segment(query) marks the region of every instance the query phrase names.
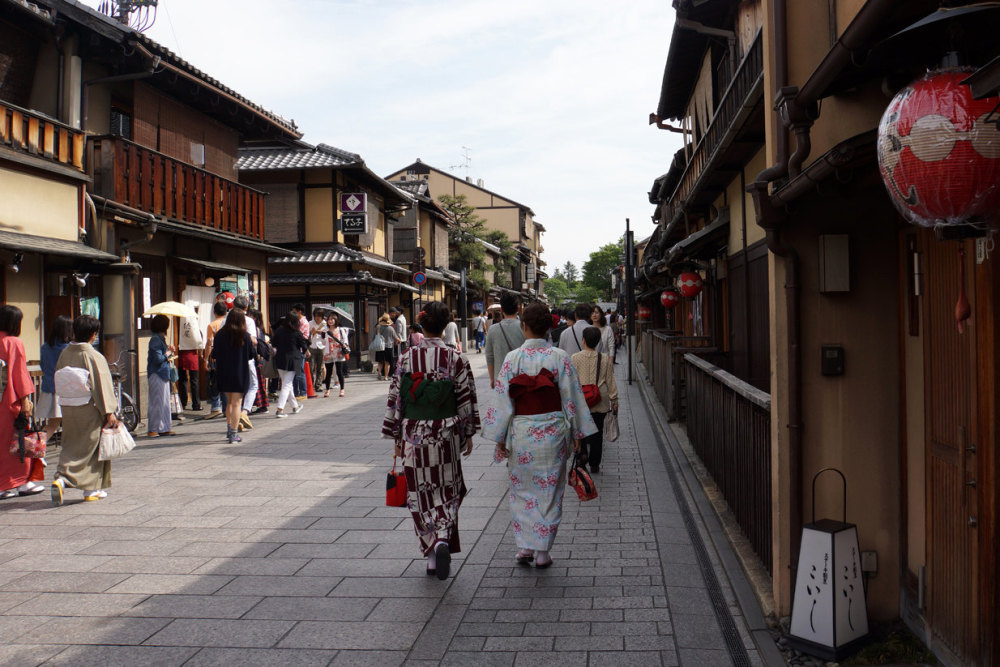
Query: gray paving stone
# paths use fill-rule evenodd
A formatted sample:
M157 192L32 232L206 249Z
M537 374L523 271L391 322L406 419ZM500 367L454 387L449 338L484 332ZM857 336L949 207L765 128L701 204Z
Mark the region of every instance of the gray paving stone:
M376 546L371 543L360 543L356 544L346 543L329 544L323 543L285 543L271 552L268 557L283 558L364 558L372 553Z
M192 573L199 574L255 575L261 576L292 575L298 573L309 560L301 558L255 558L246 557L242 558L221 558L203 559L202 565L195 569Z
M202 648L184 667L230 667L234 665L252 665L256 667L321 667L329 664L337 655L337 651L284 649L208 648Z
M110 556L93 556L77 554L32 554L18 557L3 564L4 569L8 571L55 572L89 572L109 560Z
M109 589L127 579L130 575L124 574L84 573L34 573L27 575L20 573L7 573L20 576L15 578L0 586L1 591L57 592L101 592Z
M150 618L82 617L53 618L44 624L37 624L31 629L24 632L18 640L30 644L57 644L98 645L105 644L128 645L138 645L169 623L170 619Z
M303 621L298 623L281 641L278 646L282 648L313 648L370 650L374 649L395 650L408 650L423 629L423 624L399 621L391 623L376 622Z
M198 647L155 647L133 646L70 646L48 661L45 665L63 665L69 667L88 664L112 667L134 667L138 665L153 667L170 667L182 665L198 651Z
M410 622L424 622L429 621L439 607L438 600L431 598L384 598L379 600L373 610L364 619L370 621L388 621L404 620ZM329 598L333 600L352 600L352 598Z
M517 609L515 610L503 610L497 611L494 620L498 622L524 622L528 623L543 622L547 622L552 623L560 620L560 611L553 609ZM467 613L466 619L472 621L472 620Z
M664 635L636 635L624 637L626 650L635 651L671 651L676 649L676 642L672 636Z
M309 561L298 574L305 576L340 576L363 577L391 577L395 578L401 576L411 563L412 559L386 559L364 558L353 559L343 558L318 558Z
M93 569L94 572L161 574L190 574L210 560L203 557L148 556L113 556L106 562Z
M342 580L338 577L260 576L246 575L244 576L227 577L228 583L218 589L218 595L282 596L324 596L331 592Z
M127 611L145 599L146 595L125 595L86 593L43 593L26 602L10 609L5 613L9 615L40 616L114 616Z
M174 618L229 619L240 618L261 601L261 597L236 596L183 595L164 594L149 596L142 602L121 613L127 616Z
M354 577L346 577L328 595L339 597L427 597L436 598L440 596L447 587L447 582L440 581L435 578L429 577L422 579L374 579Z
M595 667L606 666L610 667L627 666L643 667L652 666L660 666L662 662L660 653L653 651L593 651L588 654L588 667Z
M624 638L620 636L585 636L579 637L574 636L570 637L556 637L554 646L555 650L560 652L565 651L620 651L624 649Z
M666 590L671 611L676 614L689 614L714 616L714 608L705 588L677 587L668 586Z
M460 636L478 636L491 637L504 636L515 637L523 635L525 630L526 624L517 622L495 623L463 623L459 625L455 635Z
M541 665L583 665L587 664L587 652L559 651L521 651L516 654L516 658L514 663L515 667L537 667Z
M447 654L440 664L443 667L466 667L470 665L475 665L478 667L509 667L514 664L516 653L512 652L507 653L495 652L486 653L480 652L463 652L455 651Z
M137 574L127 578L107 591L113 593L130 593L163 594L171 593L196 595L201 594L210 594L217 591L234 578L223 575L182 575L160 574Z
M726 647L721 630L714 616L691 615L680 613L673 613L672 624L674 633L678 647L683 648L725 649Z
M591 634L596 636L607 635L654 635L658 633L658 629L655 622L623 622L619 623L609 622L595 622L591 624Z
M689 665L696 665L708 667L731 667L733 663L727 651L722 650L688 649L682 648L678 650L678 656L682 664Z
M376 606L388 601L367 598L293 597L266 597L243 617L250 619L340 621L358 621L365 620ZM396 615L392 620L405 617Z
M36 667L66 648L65 646L59 645L0 644L0 663L6 667Z
M482 651L542 651L546 652L551 650L555 641L553 637L543 636L527 636L523 637L487 637Z
M294 625L294 621L209 619L176 619L146 641L146 645L177 646L266 648L274 646Z
M392 667L404 664L406 657L406 651L376 651L354 650L341 650L331 664L331 667Z

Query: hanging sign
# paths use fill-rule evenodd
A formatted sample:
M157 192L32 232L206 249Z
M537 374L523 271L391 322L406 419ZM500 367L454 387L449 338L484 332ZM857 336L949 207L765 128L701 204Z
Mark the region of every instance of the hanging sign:
M361 193L340 193L340 206L341 212L345 214L352 213L365 213L367 210L367 193L359 192Z
M355 234L364 235L368 233L368 217L366 213L344 213L341 218L341 231L345 234Z

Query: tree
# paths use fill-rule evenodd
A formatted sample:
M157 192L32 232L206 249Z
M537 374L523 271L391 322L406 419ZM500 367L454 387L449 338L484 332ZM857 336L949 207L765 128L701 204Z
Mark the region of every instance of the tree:
M502 230L487 230L481 238L486 241L500 248L501 252L500 257L496 258L495 281L497 284L505 287L510 287L512 270L517 266L517 254L511 241L507 235Z
M556 268L553 273L551 277L553 278L557 278L562 281L565 282L565 277L560 268Z
M566 281L570 286L576 283L579 277L578 271L575 265L571 262L567 261L563 268L563 275Z
M582 268L582 285L592 289L597 293L595 300L611 300L612 294L611 276L615 268L619 266L624 243L620 240L617 242L604 245L592 253Z
M593 304L602 298L598 290L579 281L574 289L573 300L577 303L584 303Z
M449 195L441 195L438 200L442 207L451 217L454 223L448 230L451 257L460 265L466 268L468 281L485 296L491 286L486 279L482 267L484 263L485 249L480 240L487 232L484 219L476 214L476 208L468 203L464 195L453 196Z
M560 307L572 301L572 294L570 288L561 276L554 276L545 280L545 294L548 298L550 303L555 307Z

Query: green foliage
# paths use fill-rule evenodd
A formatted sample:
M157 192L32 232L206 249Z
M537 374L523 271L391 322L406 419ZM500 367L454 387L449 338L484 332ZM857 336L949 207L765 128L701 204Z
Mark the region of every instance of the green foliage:
M455 265L451 268L465 267L467 271L467 280L484 295L491 287L482 268L486 251L480 240L487 232L484 219L476 214L476 208L469 204L465 196L441 195L438 199L441 206L452 218L454 224L449 227L449 254Z
M488 230L480 237L484 240L500 248L502 253L496 260L495 280L496 284L506 287L511 287L511 277L512 271L517 264L517 254L512 242L506 234L506 233L500 230Z
M572 301L572 293L570 288L560 274L559 276L554 276L545 280L545 285L544 292L551 305L555 307L561 307Z
M574 300L575 303L594 303L602 298L600 292L594 288L581 282L578 282L575 289Z
M563 276L567 283L571 285L576 283L579 277L578 271L575 265L571 262L567 261L563 268Z
M623 240L605 245L593 252L583 266L583 272L582 283L587 287L593 289L597 296L594 300L612 300L612 290L611 275L615 268L619 266L623 249Z

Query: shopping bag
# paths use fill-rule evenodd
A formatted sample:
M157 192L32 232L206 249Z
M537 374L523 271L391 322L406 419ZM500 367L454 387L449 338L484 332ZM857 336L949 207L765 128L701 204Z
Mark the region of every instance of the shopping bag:
M393 507L405 507L407 504L407 490L405 477L403 472L396 472L396 458L394 455L393 460L393 469L387 474L386 485L386 506Z
M573 463L569 472L568 482L575 490L581 503L598 497L598 492L591 476L578 457L574 457Z
M35 428L30 427L27 417L22 414L17 417L14 422L15 430L10 443L10 454L19 457L23 464L24 458L45 458L47 437L45 433Z
M115 427L111 428L106 427L102 428L99 442L99 461L106 461L120 457L132 450L135 446L135 441L122 422L118 422Z
M603 439L607 442L614 442L618 440L620 434L617 415L613 411L607 413L605 419L603 431Z
M175 383L171 383L170 408L170 412L175 415L181 415L183 412L183 405L180 399L180 396Z

